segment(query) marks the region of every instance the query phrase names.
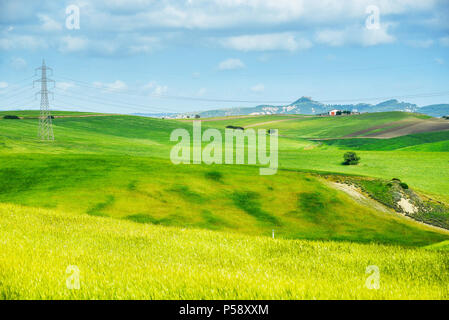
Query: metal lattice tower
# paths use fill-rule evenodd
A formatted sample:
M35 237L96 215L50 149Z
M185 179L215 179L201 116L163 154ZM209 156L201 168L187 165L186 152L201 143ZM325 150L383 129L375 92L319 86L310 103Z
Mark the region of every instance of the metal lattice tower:
M38 136L41 140L49 140L53 141L54 137L52 125L52 120L49 108L49 103L48 94L53 92L49 92L47 88L47 83L55 81L47 78L47 70L54 71L45 65L45 61L43 59L42 66L35 70L41 70L41 79L34 81L41 83L41 88L40 92L36 93L41 95L40 111L39 123Z

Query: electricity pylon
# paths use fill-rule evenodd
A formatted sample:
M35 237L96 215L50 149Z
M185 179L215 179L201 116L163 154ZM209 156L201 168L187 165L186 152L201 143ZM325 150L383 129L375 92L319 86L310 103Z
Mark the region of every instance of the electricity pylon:
M48 94L54 94L47 90L47 82L53 82L55 81L47 78L47 70L54 71L45 65L45 61L43 59L42 66L35 70L41 70L41 79L33 81L33 86L35 82L41 82L41 88L40 92L35 93L41 95L40 112L39 122L38 137L42 140L49 140L54 141L54 136L52 126L52 121L50 112L49 107L49 103Z

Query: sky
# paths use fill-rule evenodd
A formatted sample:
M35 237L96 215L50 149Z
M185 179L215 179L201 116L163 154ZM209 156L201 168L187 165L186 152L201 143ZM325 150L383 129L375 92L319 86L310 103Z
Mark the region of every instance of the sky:
M54 70L48 76L56 82L51 84L50 109L122 113L146 113L198 111L221 108L248 107L263 104L286 105L303 96L325 103L378 103L392 97L421 106L449 102L449 0L181 0L69 0L65 1L13 0L0 0L0 110L39 109L39 83L33 84L40 74L33 75L43 60Z

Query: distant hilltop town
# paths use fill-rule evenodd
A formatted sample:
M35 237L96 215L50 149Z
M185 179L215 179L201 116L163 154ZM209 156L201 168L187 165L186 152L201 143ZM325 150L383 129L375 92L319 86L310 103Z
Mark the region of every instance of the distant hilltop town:
M192 118L202 118L226 116L249 115L297 114L312 115L326 115L333 116L373 112L399 111L408 112L415 112L437 117L449 116L449 104L441 104L419 107L415 104L405 102L401 102L395 99L388 100L377 104L357 103L359 104L324 104L314 100L310 97L303 97L288 105L284 106L262 105L251 107L240 107L193 112L180 113L138 114L139 115L173 119Z

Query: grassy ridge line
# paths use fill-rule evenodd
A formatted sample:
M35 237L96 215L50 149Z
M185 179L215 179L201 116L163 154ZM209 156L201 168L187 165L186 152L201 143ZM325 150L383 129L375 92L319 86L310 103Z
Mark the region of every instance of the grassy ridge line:
M57 138L54 143L48 144L37 141L36 137L38 124L36 120L21 121L13 120L0 120L0 153L72 153L123 154L167 159L171 148L175 143L169 143L170 131L180 127L191 131L191 123L177 121L146 118L134 116L112 116L105 117L54 119L54 130ZM361 151L362 162L356 167L341 166L343 151L335 146L324 146L308 140L280 138L279 143L279 161L281 168L308 170L328 171L340 173L370 176L388 179L395 177L407 182L413 188L437 196L444 201L449 201L449 185L440 178L449 176L449 168L447 164L449 157L449 152L421 152L420 150L380 152L376 150L370 151ZM368 114L363 121L366 125L369 117L386 118L385 114ZM401 113L392 113L393 118L405 115ZM294 121L299 131L301 128L301 122ZM445 141L440 141L441 147L444 151ZM283 126L292 121L278 123ZM342 120L333 118L337 123ZM318 124L320 120L316 120L314 125ZM207 127L205 122L203 128Z
M206 122L205 125L212 126L219 128L223 128L227 125L245 126L246 125L260 123L262 124L256 128L271 129L278 129L280 135L292 138L337 138L345 136L358 131L377 126L392 123L403 120L427 119L432 117L412 113L398 112L381 112L377 113L373 113L357 115L336 117L302 116L294 117L289 121L285 121L273 123L262 123L280 119L270 115L265 121L261 118L224 120L212 122Z
M403 150L410 151L418 147L424 148L429 152L433 151L440 152L449 152L449 131L441 131L437 132L432 132L416 134L387 139L360 138L348 139L325 140L321 141L324 145L335 146L341 149L363 150L382 151ZM424 144L427 146L419 146ZM435 149L431 147L435 145Z
M78 215L42 209L34 209L0 203L0 298L7 299L449 299L447 268L449 257L444 251L381 245L297 240L274 240L270 238L245 236L225 233L137 224L132 222ZM368 265L377 265L380 271L380 290L369 290L364 286L368 275L364 273ZM76 265L80 271L80 290L68 290L66 286L66 268L70 265Z

